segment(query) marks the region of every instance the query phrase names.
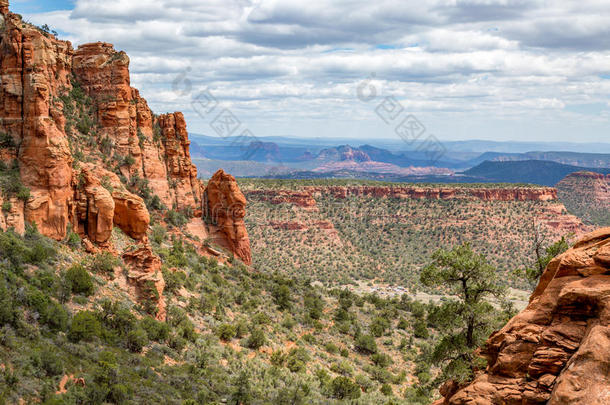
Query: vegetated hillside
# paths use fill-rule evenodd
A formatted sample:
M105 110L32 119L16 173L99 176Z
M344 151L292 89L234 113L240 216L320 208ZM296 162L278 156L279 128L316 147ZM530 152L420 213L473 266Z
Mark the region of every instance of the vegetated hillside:
M463 172L465 176L483 179L486 181L491 181L513 183L529 183L550 186L554 185L569 174L579 171L588 171L605 174L610 174L610 169L606 168L586 168L562 164L550 161L532 160L516 161L498 162L486 161L477 166Z
M308 181L243 179L238 181L249 202L246 223L251 239L254 263L262 269L277 269L286 274L307 276L331 285L350 283L362 279L405 286L414 292L418 287L419 270L436 249L470 241L479 252L486 254L505 276L506 284L523 287L524 283L511 276L511 271L524 265L531 254L531 240L539 224L552 241L572 232L581 233L587 229L578 218L567 214L562 204L555 200L555 190L533 186L489 185L419 185L333 180Z
M4 403L99 404L272 403L276 404L343 403L359 398L360 404L385 404L391 397L397 404L428 403L428 398L413 388L430 380L430 364L419 359L435 332L434 323L425 323L428 306L413 301L406 296L388 300L372 295L360 295L314 286L307 278L291 278L248 270L238 262L224 264L198 254L195 246L181 241L175 228L167 230L158 223L149 234L154 252L162 258L162 270L165 280L164 299L168 305L166 323L153 319L156 302L153 298L135 298L129 292L127 270L131 265L121 258L138 246L116 227L111 238L119 256L108 253L89 254L83 251L77 238L61 243L43 237L30 227L23 238L11 231L0 233L0 364L1 399Z
M589 172L577 172L569 175L557 184L558 194L559 198L564 204L568 210L581 218L585 221L600 226L610 226L610 176L605 176L601 174Z

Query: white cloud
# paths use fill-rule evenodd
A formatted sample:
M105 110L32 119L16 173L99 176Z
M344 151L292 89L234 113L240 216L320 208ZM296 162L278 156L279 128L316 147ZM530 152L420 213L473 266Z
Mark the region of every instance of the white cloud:
M320 127L306 120L327 120L327 135L349 135L370 127L368 136L377 136L376 126L383 125L374 114L374 107L356 99L357 84L374 73L378 94L396 96L409 110L427 118L427 127L450 128L446 121L464 113L460 120L477 120L475 137L486 138L509 118L518 126L539 118L541 122L574 120L575 114L564 107L580 103L606 103L610 84L610 5L604 0L569 0L551 3L539 0L435 0L423 2L344 0L137 0L76 0L76 9L25 16L37 24L46 23L65 33L76 44L101 40L129 53L131 60L132 82L158 111L184 109L193 132L209 132L206 121L193 112L189 99L198 89L209 88L245 122L264 133L308 135L320 135ZM554 139L573 136L550 125L546 136L537 125L535 132L516 132L514 137ZM186 96L172 91L172 82L185 74L193 85L193 94ZM609 119L605 112L590 131L589 140L596 140ZM442 138L450 138L454 134L436 132ZM354 129L346 131L352 121Z

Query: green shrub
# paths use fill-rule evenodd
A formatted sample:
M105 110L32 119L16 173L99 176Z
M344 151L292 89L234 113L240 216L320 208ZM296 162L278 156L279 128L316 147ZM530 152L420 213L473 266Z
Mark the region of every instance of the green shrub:
M386 354L376 353L371 356L371 359L375 365L384 368L388 366L392 363L390 356Z
M15 147L16 145L14 140L12 136L11 135L4 132L0 132L0 148L8 148Z
M248 348L256 350L263 346L266 342L266 338L264 333L261 329L257 328L254 328L251 332L250 336L247 340L246 344Z
M119 259L109 252L103 252L97 254L92 258L90 266L91 271L96 273L109 274L113 274L115 269L120 263Z
M43 320L48 327L52 330L57 331L65 331L67 327L68 323L68 313L64 307L61 304L51 301L47 307L47 310Z
M152 227L151 240L156 243L159 244L163 243L165 240L167 235L167 231L166 228L161 225L157 224Z
M377 352L378 348L375 340L373 336L369 335L361 335L356 338L355 345L356 349L362 353L367 354L373 354Z
M225 341L229 341L235 337L236 333L236 329L233 325L229 324L221 324L216 330L216 334L221 340Z
M425 339L429 337L429 333L427 327L426 322L422 320L417 320L414 325L414 333L415 337Z
M94 290L93 279L87 271L82 265L77 264L69 268L64 277L68 282L70 286L73 293L80 294L87 296L93 294Z
M290 289L287 285L283 284L281 285L277 285L274 289L272 294L274 299L280 310L285 310L291 308L291 297L290 299L291 294Z
M166 218L165 218L168 224L172 225L179 228L185 226L188 222L188 220L185 215L176 211L172 210L168 210L166 214Z
M138 353L142 351L143 347L148 344L148 338L147 333L144 329L140 328L135 329L130 331L127 335L127 347L131 352Z
M40 354L40 360L42 369L45 371L46 375L51 377L61 375L64 371L64 367L62 359L56 354L50 350L43 350Z
M272 365L279 367L284 365L286 359L286 355L281 350L277 350L272 353L272 354L270 358L270 361Z
M338 353L339 349L335 343L330 342L325 344L325 350L329 353L334 354Z
M306 349L302 348L293 348L288 354L285 361L287 368L292 372L299 372L304 371L307 363L310 359L309 354Z
M95 337L100 336L101 330L101 325L95 314L90 311L80 311L74 316L68 335L69 339L74 342L78 342L82 340L89 341Z
M339 376L332 380L331 386L332 388L333 397L342 400L354 400L360 398L361 390L359 386L349 378L343 376Z
M381 337L388 330L391 325L388 319L383 317L375 317L372 322L369 328L370 330L372 335L376 337Z
M140 322L140 327L145 330L149 339L154 341L161 342L167 340L169 336L170 327L166 323L158 321L151 317L144 317Z
M267 325L271 323L271 319L270 318L267 314L263 312L259 312L252 317L252 323L256 325Z
M380 392L386 396L390 396L393 395L393 391L391 385L386 383L387 384L383 384L380 389Z
M73 231L71 224L70 226L69 224L66 236L64 239L63 243L70 247L72 250L79 248L81 245L81 239L79 235Z

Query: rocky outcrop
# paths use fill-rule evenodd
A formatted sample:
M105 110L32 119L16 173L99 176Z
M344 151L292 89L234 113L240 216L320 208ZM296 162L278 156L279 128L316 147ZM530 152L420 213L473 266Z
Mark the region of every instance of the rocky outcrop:
M209 181L205 193L204 198L203 215L211 226L216 227L224 237L224 242L225 246L245 263L249 265L252 263L250 247L250 244L244 220L247 202L245 197L240 190L234 177L225 173L223 170L218 170Z
M21 182L30 189L30 198L25 204L21 203L17 209L23 212L24 222L36 222L40 232L59 240L65 236L69 221L73 192L71 187L72 171L72 158L67 138L63 132L64 122L60 107L54 98L62 87L69 85L72 48L69 42L58 41L52 36L22 22L19 16L7 12L8 2L4 2L0 7L3 17L0 39L1 44L0 67L2 78L0 89L0 131L11 137L15 146L9 153L3 153L3 160L19 160Z
M109 240L113 226L117 226L128 235L137 240L143 239L146 235L150 221L149 213L142 198L126 190L116 174L91 164L81 163L80 170L76 175L76 196L77 206L76 215L80 233L88 236L92 242L103 243Z
M58 40L52 35L21 20L20 16L9 13L7 0L0 3L2 17L0 28L0 70L2 77L0 88L0 159L9 166L18 161L20 182L31 191L29 199L17 199L10 195L2 195L2 202L8 201L0 219L0 229L11 227L22 233L26 223L36 223L41 233L57 240L64 239L70 224L84 237L95 243L104 244L109 239L113 226L117 226L133 238L142 240L148 229L149 215L142 198L128 191L127 186L151 200L156 198L167 208L194 213L201 212L203 188L190 157L188 136L184 115L177 113L155 116L137 90L130 86L129 59L125 53L115 51L112 45L100 42L82 45L74 52L70 43ZM89 123L76 129L78 119Z
M570 250L554 259L546 269L526 309L510 320L508 324L490 337L481 352L488 360L488 368L477 375L473 381L457 390L447 389L443 391L446 396L444 403L454 405L479 404L547 404L551 405L568 404L607 404L609 400L610 340L610 228L603 228L584 237Z
M159 257L155 255L149 245L141 245L137 249L123 253L123 259L125 263L129 268L127 277L129 287L133 289L133 295L137 298L138 302L142 303L146 310L154 313L157 319L164 321L166 317L166 305L165 298L163 294L165 283L161 271L162 262Z
M186 123L183 114L177 113L163 115L158 118L158 123L161 129L161 134L164 144L164 151L165 159L170 186L174 191L175 208L179 210L188 207L199 210L202 199L203 186L197 178L197 170L195 165L191 161L189 148L190 144L186 127Z
M88 166L82 168L78 176L78 184L75 197L76 207L76 221L78 225L77 229L81 235L87 235L88 239L97 243L104 243L108 241L111 236L114 224L115 203L110 191L103 187L101 183L101 177L95 175L92 169Z
M154 195L158 196L165 206L178 210L190 209L197 210L201 205L202 185L197 178L197 171L190 158L188 133L183 113L173 113L156 117L149 108L146 101L140 97L138 90L130 87L129 58L124 52L117 52L111 44L99 42L80 46L74 55L73 70L76 78L87 94L96 101L98 120L100 127L98 137L112 144L112 149L118 161L130 155L134 161L129 165L120 165L121 173L127 178L144 178Z

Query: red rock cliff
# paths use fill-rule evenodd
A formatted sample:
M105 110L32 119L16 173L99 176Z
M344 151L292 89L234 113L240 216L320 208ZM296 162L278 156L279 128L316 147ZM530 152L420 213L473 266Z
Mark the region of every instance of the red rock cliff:
M0 229L11 227L22 233L26 223L36 223L41 233L57 240L64 238L70 225L84 237L100 245L108 244L113 227L117 226L134 239L145 239L150 219L146 204L154 200L169 209L201 213L204 188L191 161L186 123L182 112L155 116L136 88L130 86L129 57L123 52L117 52L112 45L100 42L82 45L75 52L70 43L56 39L53 35L22 21L21 17L8 11L8 1L0 0L0 158L7 168L1 175L11 174L8 168L17 167L16 177L29 192L1 192L0 200L5 208L0 215ZM249 261L249 244L243 223L245 199L240 216L223 218L226 242L236 255ZM239 201L240 192L220 183L222 192L235 193L224 196Z
M501 330L493 334L486 343L482 353L489 359L489 366L470 383L455 392L445 392L446 396L444 403L454 405L479 404L502 404L597 405L608 404L610 400L610 385L609 381L610 357L610 228L604 228L585 236L568 251L555 259L548 266L531 298L528 307L516 316Z

